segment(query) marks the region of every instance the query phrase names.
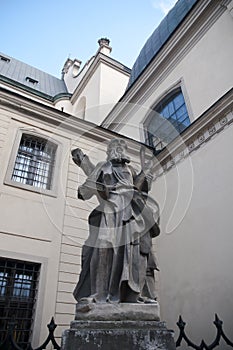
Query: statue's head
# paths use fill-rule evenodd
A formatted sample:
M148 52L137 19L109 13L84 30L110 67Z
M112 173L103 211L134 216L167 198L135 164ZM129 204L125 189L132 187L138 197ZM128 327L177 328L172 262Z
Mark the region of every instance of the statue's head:
M122 161L129 163L130 162L130 158L126 155L127 148L127 144L124 139L116 138L110 141L107 148L107 160L111 160Z

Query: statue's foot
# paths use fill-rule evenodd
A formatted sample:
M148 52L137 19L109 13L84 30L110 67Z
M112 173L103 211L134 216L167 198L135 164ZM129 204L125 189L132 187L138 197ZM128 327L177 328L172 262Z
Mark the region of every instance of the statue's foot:
M89 297L84 297L79 300L79 303L83 303L87 304L94 303L96 302L94 298L91 296Z
M143 302L146 304L154 304L158 303L156 299L146 298L147 299Z
M137 298L125 298L125 299L120 301L120 303L132 303L140 304L144 303Z
M156 299L154 299L147 297L139 296L138 298L138 302L148 304L153 304L157 303Z
M108 295L106 299L106 302L112 304L118 304L119 303L119 299L117 298L113 298L112 296Z
M141 296L139 296L137 300L139 303L144 303L145 302L145 298Z

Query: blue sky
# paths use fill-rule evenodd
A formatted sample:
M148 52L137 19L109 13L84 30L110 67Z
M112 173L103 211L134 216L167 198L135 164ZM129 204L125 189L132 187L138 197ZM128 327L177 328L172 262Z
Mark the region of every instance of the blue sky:
M98 38L105 37L110 39L113 50L111 56L131 68L145 42L168 11L177 0L88 0L84 1L76 0L0 0L0 21L1 25L0 52L16 58L53 75L60 77L63 64L68 57L80 59L83 64L98 50Z

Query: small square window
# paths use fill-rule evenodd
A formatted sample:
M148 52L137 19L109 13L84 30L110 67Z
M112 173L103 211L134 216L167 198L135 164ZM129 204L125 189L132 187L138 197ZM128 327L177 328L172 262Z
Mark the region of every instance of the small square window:
M62 147L59 141L50 138L49 134L42 134L34 129L23 128L18 130L12 149L4 181L4 184L7 185L42 194L53 197L57 197L58 185L59 164L61 160L61 153Z
M38 84L38 80L34 79L30 77L26 77L26 81L34 85Z
M57 146L46 139L40 138L36 136L28 134L22 134L22 135L15 162L11 180L18 182L22 184L33 186L38 188L50 190L51 189L53 172L54 172L55 158Z
M10 62L10 59L4 56L0 55L0 60L5 62L8 63Z

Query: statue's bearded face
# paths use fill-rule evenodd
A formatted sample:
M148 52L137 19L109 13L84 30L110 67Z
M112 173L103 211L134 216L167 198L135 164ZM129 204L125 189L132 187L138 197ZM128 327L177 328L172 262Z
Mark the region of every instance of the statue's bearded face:
M107 160L113 160L129 162L130 160L128 156L126 154L127 149L127 145L125 141L121 139L114 139L110 141L110 142L107 149L107 156L108 154Z

